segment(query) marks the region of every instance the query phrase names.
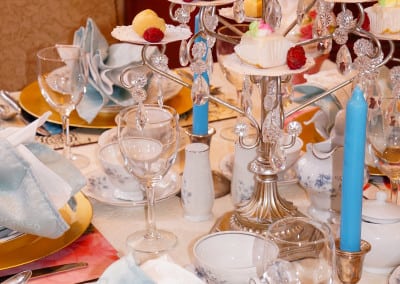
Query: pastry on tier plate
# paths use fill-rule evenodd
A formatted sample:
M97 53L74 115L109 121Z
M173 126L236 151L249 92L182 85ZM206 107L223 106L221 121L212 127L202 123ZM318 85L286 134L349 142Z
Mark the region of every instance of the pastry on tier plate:
M256 18L260 18L262 15L262 0L244 0L244 11L246 16L249 17Z
M137 14L134 18L132 22L132 27L135 32L141 37L150 42L159 42L164 38L164 34L166 29L166 25L164 19L159 17L154 11L150 9L146 9Z
M249 26L249 30L243 35L239 44L235 46L234 50L237 55L242 61L260 68L268 68L285 65L288 51L294 44L282 35L275 33L269 25L261 21L254 21Z
M372 6L365 9L365 11L368 15L370 20L370 31L375 34L393 34L400 33L400 22L399 18L400 14L400 0L380 0Z

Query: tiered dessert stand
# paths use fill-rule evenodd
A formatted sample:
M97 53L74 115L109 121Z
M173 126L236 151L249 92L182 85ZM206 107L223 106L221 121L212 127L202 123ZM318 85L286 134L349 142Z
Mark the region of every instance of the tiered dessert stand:
M300 130L298 124L290 124L287 130L292 137L292 141L287 145L279 145L279 139L283 132L284 121L286 117L297 111L306 107L360 78L354 77L315 97L288 112L284 112L281 96L281 82L288 76L304 72L313 66L314 62L312 58L308 58L306 63L301 69L291 70L285 65L273 68L261 69L242 62L236 55L232 55L227 63L227 67L250 78L260 89L262 94L260 103L261 113L260 122L253 116L250 109L239 108L209 94L205 99L214 101L227 107L246 117L256 130L257 136L254 143L247 145L244 138L246 132L245 125L239 133L238 140L242 147L247 148L257 147L257 157L249 166L255 177L254 194L250 200L240 204L232 212L228 212L221 217L214 226L213 230L243 230L261 233L265 233L271 223L287 216L304 216L301 212L289 201L280 196L277 184L277 173L283 169L276 165L282 157L276 149L290 147L294 142ZM217 6L233 4L232 10L235 20L240 21L244 20L243 2L231 0L197 1L187 2L180 0L171 0L170 11L171 18L181 24L175 29L188 29L187 23L190 19L190 13L199 8L199 21L196 33L187 41L190 35L185 32L179 35L179 33L166 34L166 38L162 43L164 48L168 42L181 40L181 47L179 53L181 64L184 66L190 63L195 73L212 72L208 55L214 43L216 38L235 43L232 39L218 35L215 31L217 24L230 25L223 17L217 15L216 10ZM393 57L394 47L392 40L399 40L398 36L374 35L360 28L364 18L363 6L358 1L346 0L324 2L339 2L342 6L342 15L334 33L322 33L312 39L297 43L297 45L306 45L314 43L329 45L329 41L333 40L343 45L347 42L347 33L353 33L368 41L373 49L367 54L356 54L360 57L368 57L369 65L358 73L369 72L385 64L390 60L400 61ZM149 43L137 38L132 39L132 35L126 35L124 31L113 31L113 36L120 40L144 45L142 53L143 63L155 72L188 88L192 88L193 84L188 83L168 73L145 54ZM207 46L206 52L200 55L208 66L205 70L196 65L199 55L192 56L194 47L199 38L205 39ZM356 3L361 15L358 20L354 20L346 8L346 3ZM389 53L383 58L379 39L389 41L390 47ZM274 0L263 0L263 10L267 11ZM305 8L301 13L306 14L319 0L315 0ZM284 33L287 34L297 23L293 22ZM131 88L137 81L124 82ZM333 23L325 21L324 28ZM263 13L264 20L268 21L268 16Z

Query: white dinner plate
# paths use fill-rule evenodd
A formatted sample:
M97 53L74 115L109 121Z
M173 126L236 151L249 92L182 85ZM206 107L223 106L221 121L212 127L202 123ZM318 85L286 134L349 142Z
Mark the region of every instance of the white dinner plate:
M224 176L230 180L232 179L233 164L234 158L234 154L230 153L222 158L219 165L221 172ZM294 184L298 182L298 178L297 178L295 170L292 168L285 170L284 174L278 174L278 186L284 186Z
M114 197L113 192L113 187L105 174L101 170L97 170L92 172L87 175L87 185L81 190L85 195L105 204L116 206L127 207L142 206L146 204L146 199L135 201L125 200ZM155 201L158 202L169 198L175 195L180 191L181 179L180 175L176 172L172 170L170 170L160 183L155 187Z

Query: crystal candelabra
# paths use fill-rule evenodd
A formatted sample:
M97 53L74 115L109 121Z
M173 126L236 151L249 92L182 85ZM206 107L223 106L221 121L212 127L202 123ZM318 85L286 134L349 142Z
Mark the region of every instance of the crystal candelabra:
M289 70L285 68L258 69L244 64L237 58L230 63L230 67L244 74L243 103L241 109L209 94L208 87L198 75L191 85L165 71L146 55L147 45L142 50L143 64L162 76L191 89L194 103L204 103L207 99L223 105L247 118L251 126L256 129L256 138L253 144L246 144L245 137L248 125L241 123L237 125L238 140L242 147L247 148L257 147L257 157L249 166L255 177L254 194L250 200L237 206L233 212L227 212L217 222L212 230L242 230L265 233L271 223L287 216L302 216L303 214L289 201L280 196L277 184L277 175L284 167L285 158L283 149L291 146L301 130L298 123L288 124L287 132L293 137L288 145L281 144L280 139L282 135L285 118L344 87L354 82L370 86L369 82L375 78L375 70L390 60L400 61L393 57L394 45L391 38L377 37L361 28L365 16L362 4L347 0L338 0L334 2L315 0L307 5L303 1L299 0L297 12L297 23L301 23L303 17L313 6L318 11L312 39L296 43L303 46L316 43L318 52L325 53L330 51L333 40L343 47L338 51L337 62L339 72L345 73L354 67L358 74L323 93L310 99L289 111L284 112L282 100L282 82L292 75L304 72L314 64L313 60L308 58L305 66L297 70ZM187 28L191 13L199 7L199 28L189 40L182 38L179 53L180 62L183 66L190 65L195 76L206 72L210 75L212 71L212 63L211 50L216 38L235 43L231 38L220 36L215 31L218 23L230 27L231 25L222 17L216 14L216 6L232 4L232 18L237 22L244 22L243 0L234 1L230 0L201 1L185 2L180 0L170 0L170 14L172 19L180 23L181 27ZM275 27L279 27L281 16L281 8L277 0L263 0L263 20ZM249 87L244 87L250 81L258 86L261 92L261 114L260 123L253 115ZM350 33L360 36L353 50L358 57L352 62L350 53L347 49L346 44ZM359 11L358 21L352 14L346 7L346 3L355 3ZM390 49L384 59L381 50L380 40L388 40ZM341 12L335 17L332 11L335 2L341 3ZM296 24L295 20L284 32L285 36ZM131 80L127 85L131 87L135 83ZM329 31L333 26L335 31Z

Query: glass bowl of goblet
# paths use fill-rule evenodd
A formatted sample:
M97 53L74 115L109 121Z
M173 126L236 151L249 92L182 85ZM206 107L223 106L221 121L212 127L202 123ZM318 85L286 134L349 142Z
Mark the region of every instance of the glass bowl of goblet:
M177 238L174 233L167 231L157 229L155 219L155 212L154 208L155 204L154 187L167 173L173 164L175 160L179 145L179 138L178 113L172 108L167 106L149 105L144 105L140 104L122 110L119 114L117 120L118 141L125 166L130 174L137 178L144 190L147 202L147 210L146 214L147 228L144 230L137 231L128 236L127 243L129 249L136 253L144 253L157 254L167 251L175 246L177 242Z

